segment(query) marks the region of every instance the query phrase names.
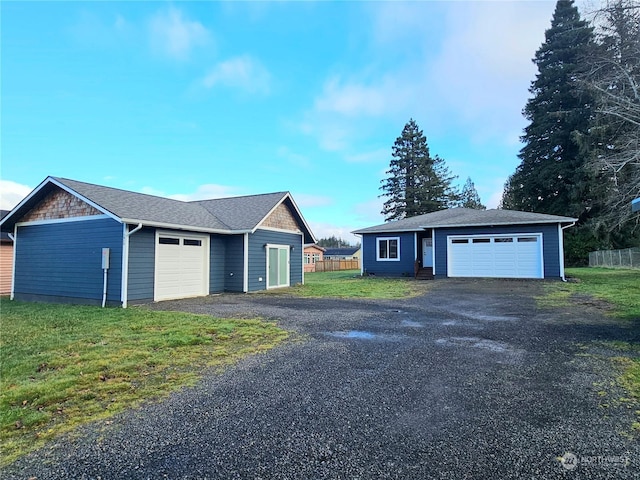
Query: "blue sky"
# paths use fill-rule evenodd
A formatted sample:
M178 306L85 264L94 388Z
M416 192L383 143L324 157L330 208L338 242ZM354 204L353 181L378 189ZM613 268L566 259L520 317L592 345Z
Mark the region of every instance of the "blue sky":
M10 208L49 175L186 200L290 190L317 237L335 235L352 240L349 231L382 222L379 185L389 164L391 147L407 121L413 117L426 135L431 152L442 157L461 183L471 176L485 205L496 207L506 178L518 165L519 138L526 123L521 114L536 70L531 60L549 25L556 2L272 2L62 2L1 2L1 208Z

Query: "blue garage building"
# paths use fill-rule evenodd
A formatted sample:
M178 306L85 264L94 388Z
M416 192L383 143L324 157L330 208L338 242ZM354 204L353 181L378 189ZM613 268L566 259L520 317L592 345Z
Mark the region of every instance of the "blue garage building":
M453 208L404 219L358 230L352 233L362 236L362 273L389 276L413 276L422 273L436 277L554 278L564 278L563 230L577 222L575 218L526 212L494 209L490 210L479 210L463 208Z
M289 192L187 202L49 176L1 221L1 230L11 232L15 250L11 298L27 300L119 305L126 307L128 303L155 301L205 295L222 291L249 292L303 283L303 244L317 241Z

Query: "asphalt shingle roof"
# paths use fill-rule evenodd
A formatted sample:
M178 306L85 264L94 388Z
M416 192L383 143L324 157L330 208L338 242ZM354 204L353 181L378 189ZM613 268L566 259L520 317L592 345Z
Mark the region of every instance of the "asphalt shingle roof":
M119 218L153 223L188 226L193 227L224 230L231 230L231 228L220 220L212 215L207 209L195 202L187 202L97 185L69 179L52 177L55 180L108 211Z
M250 230L256 227L267 215L283 198L288 192L278 192L274 193L237 197L224 198L191 202L198 205L225 224L232 230Z
M315 242L315 238L294 201L288 192L281 192L206 200L190 201L183 201L88 183L60 177L48 177L20 203L0 224L3 232L9 232L18 220L55 189L61 187L93 204L103 211L126 223L140 223L150 226L232 234L253 232L272 211L276 207L282 202L289 208L298 222L306 242Z
M390 222L354 231L355 234L386 232L409 231L422 230L426 228L436 228L474 226L509 225L514 224L572 223L578 219L568 217L536 213L497 209L481 210L462 208L452 208Z
M360 248L361 247L349 247L339 248L335 247L337 248L326 248L324 254L325 256L352 255L357 252Z

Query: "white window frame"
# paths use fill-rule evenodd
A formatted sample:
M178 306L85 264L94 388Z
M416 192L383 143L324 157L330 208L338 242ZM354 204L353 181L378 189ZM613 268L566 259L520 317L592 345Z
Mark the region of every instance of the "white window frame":
M289 287L291 282L290 276L291 262L291 246L282 244L265 244L266 252L266 288L271 289ZM286 280L286 284L281 284L270 286L269 283L269 269L270 265L269 258L269 249L272 248L279 250L287 250L287 261Z
M400 245L400 237L376 237L376 261L400 261L401 256ZM397 258L384 258L380 257L380 245L381 241L387 242L387 255L390 251L388 242L393 241L394 239L397 243Z

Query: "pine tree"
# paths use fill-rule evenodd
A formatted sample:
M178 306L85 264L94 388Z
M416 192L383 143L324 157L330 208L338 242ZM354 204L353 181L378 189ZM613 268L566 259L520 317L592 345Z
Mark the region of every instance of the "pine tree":
M381 188L384 193L379 197L388 197L384 204L382 213L387 221L411 217L447 208L457 200L457 195L451 186L451 181L455 178L449 171L445 164L444 160L437 156L431 158L426 138L414 120L410 119L403 129L401 136L397 138L392 149L392 159L387 173L389 177L383 180Z
M581 18L572 0L558 0L550 28L545 33L545 41L536 53L534 60L539 72L530 89L531 96L522 113L530 121L521 139L525 144L519 155L521 163L506 183L502 207L520 210L577 217L581 218L588 214L592 202L590 188L593 183L593 177L585 166L585 151L578 143L577 136L587 133L593 117L593 98L580 84L578 77L582 66L581 62L593 48L593 30Z
M460 195L460 207L480 210L484 210L487 208L481 202L481 200L473 182L470 177L468 177Z

